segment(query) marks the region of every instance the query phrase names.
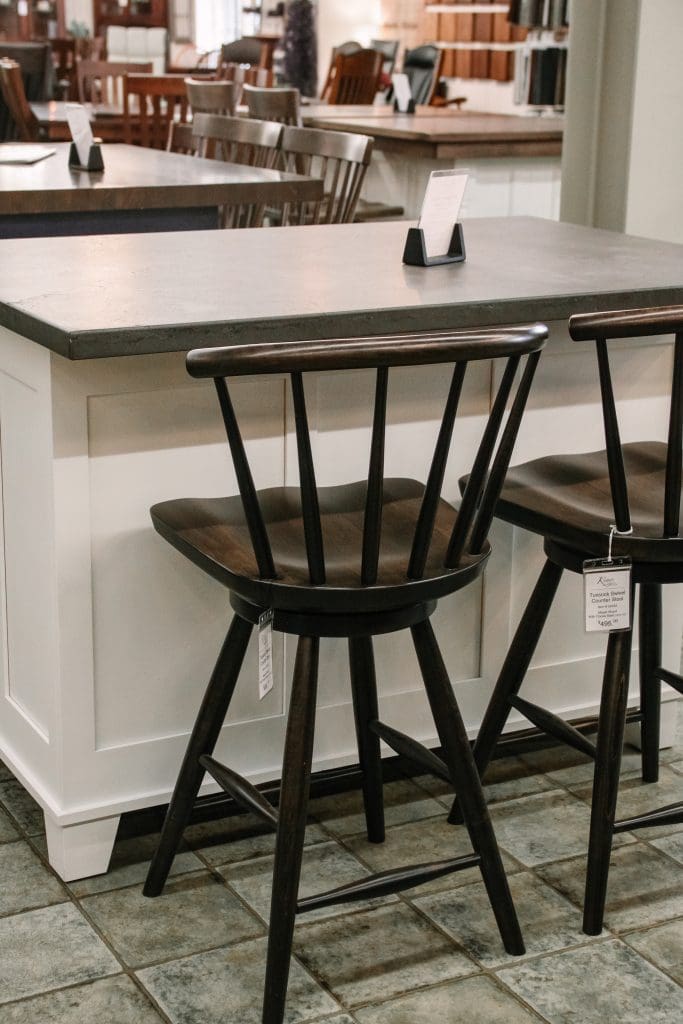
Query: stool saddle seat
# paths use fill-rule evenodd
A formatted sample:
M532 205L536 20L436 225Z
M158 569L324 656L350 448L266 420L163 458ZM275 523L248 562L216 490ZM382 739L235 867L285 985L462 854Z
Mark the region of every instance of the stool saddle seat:
M497 517L579 551L586 557L606 557L610 525L615 521L606 450L544 457L509 469L496 510ZM635 561L656 562L679 561L683 556L683 538L662 536L667 450L666 443L649 441L622 444L625 470L629 484L629 503L633 534L613 537L612 553L616 556L629 556ZM683 562L679 572L683 580Z
M271 545L277 576L272 581L260 578L242 502L239 496L208 499L176 499L157 504L150 511L156 531L197 565L243 599L261 607L314 612L324 599L325 611L350 614L403 608L412 603L429 601L458 590L482 572L490 550L488 543L479 554L466 556L454 570L443 566L457 511L443 499L438 501L433 535L422 579L408 580L411 545L425 491L424 485L411 479L384 478L379 569L377 584L361 588L361 555L368 481L317 489L325 558L325 584L311 588L299 487L279 487L259 491L258 496Z

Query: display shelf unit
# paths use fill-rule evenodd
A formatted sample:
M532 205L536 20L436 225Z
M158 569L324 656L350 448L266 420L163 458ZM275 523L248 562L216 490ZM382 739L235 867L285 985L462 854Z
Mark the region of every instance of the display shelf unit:
M46 39L65 34L65 21L64 0L27 0L23 3L19 0L0 0L0 41Z
M94 13L95 35L105 35L107 25L114 25L128 27L168 27L168 0L129 0L125 7L121 6L118 0L94 0Z

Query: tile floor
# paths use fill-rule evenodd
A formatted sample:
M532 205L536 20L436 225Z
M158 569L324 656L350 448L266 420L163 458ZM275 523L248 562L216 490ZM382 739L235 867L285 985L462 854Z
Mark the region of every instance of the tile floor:
M286 1024L539 1024L681 1024L683 1014L683 826L619 837L613 855L605 931L594 939L581 933L581 905L591 773L583 756L558 748L495 762L486 789L527 944L526 957L513 959L503 951L477 870L471 869L396 897L319 910L297 924ZM0 764L0 1024L259 1024L273 839L245 817L191 827L163 898L146 901L139 891L155 837L119 841L108 875L63 885L46 864L40 813L31 799ZM451 856L467 849L466 836L444 822L449 800L445 785L423 777L387 785L387 843L375 847L364 840L360 798L355 792L313 802L302 881L304 893L401 864ZM683 797L683 712L675 747L664 752L660 783L643 787L638 778L638 755L629 748L624 754L620 815Z

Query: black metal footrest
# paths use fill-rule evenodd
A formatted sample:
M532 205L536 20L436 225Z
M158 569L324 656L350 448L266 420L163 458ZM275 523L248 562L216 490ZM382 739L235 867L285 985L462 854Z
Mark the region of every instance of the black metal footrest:
M660 667L655 673L655 676L681 694L683 694L683 676Z
M470 854L449 860L405 867L368 876L359 880L323 893L302 899L297 904L297 914L327 906L350 902L357 900L377 898L405 890L448 874L474 866L478 866L482 862L478 854Z
M257 788L240 775L209 756L204 755L199 758L200 765L208 772L227 794L231 796L242 808L257 815L261 819L277 830L278 820L277 813Z
M444 780L452 785L452 781L446 764L423 744L378 720L370 723L369 728L384 741L397 753L407 758L428 772Z
M683 802L678 802L630 819L626 819L616 822L613 827L613 833L619 833L645 827L662 825L674 825L683 823Z
M509 703L524 715L531 723L558 740L567 744L595 760L596 753L595 746L579 731L555 714L518 696L512 696Z

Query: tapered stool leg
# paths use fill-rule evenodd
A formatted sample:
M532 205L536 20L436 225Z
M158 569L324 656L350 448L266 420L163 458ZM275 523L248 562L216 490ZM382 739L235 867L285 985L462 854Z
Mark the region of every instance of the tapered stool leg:
M521 932L470 745L445 665L430 623L425 621L410 628L432 713L453 783L459 796L464 819L474 849L481 859L481 871L506 952L519 956L526 951Z
M655 672L661 665L662 602L660 584L641 584L639 596L639 656L640 678L641 736L642 776L644 782L656 782L659 777L660 712L661 706L661 681L655 677Z
M474 757L480 776L483 777L487 768L511 710L510 699L519 692L539 640L564 569L547 559L516 630L488 705L474 745ZM456 797L449 818L450 824L460 823L462 819Z
M193 729L163 826L158 847L150 865L143 892L148 897L159 896L164 886L173 860L197 796L204 772L198 761L203 754L212 754L232 698L253 626L236 615L231 624L212 674Z
M349 654L354 713L360 765L362 773L362 786L368 841L376 843L384 842L385 835L382 771L379 736L370 730L369 725L379 717L372 637L349 637Z
M262 1024L281 1024L284 1014L305 831L314 736L319 646L318 638L301 636L298 641L285 743L273 878Z
M627 703L632 635L631 630L609 634L598 725L585 890L583 929L586 934L598 935L602 929L617 799Z

